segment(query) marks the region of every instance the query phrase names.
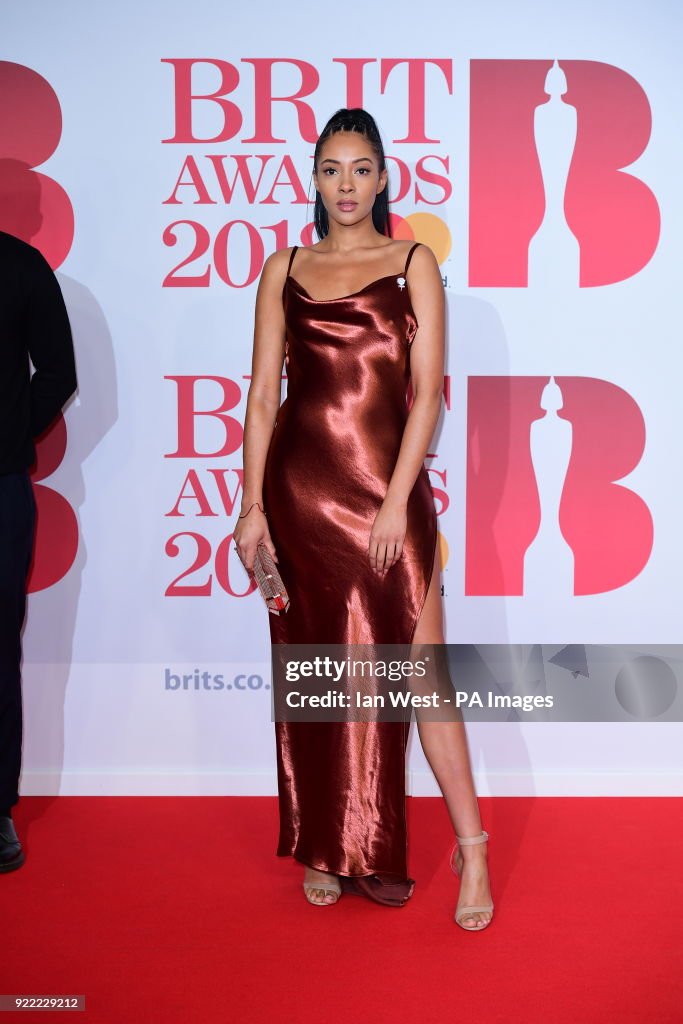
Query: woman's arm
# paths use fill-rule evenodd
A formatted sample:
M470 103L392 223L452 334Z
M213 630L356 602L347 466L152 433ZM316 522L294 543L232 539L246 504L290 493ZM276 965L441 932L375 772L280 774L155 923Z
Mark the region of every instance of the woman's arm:
M282 294L290 250L286 249L272 254L265 262L256 294L251 379L246 406L243 446L244 479L240 515L234 533L234 539L241 559L248 571L252 571L257 544L263 540L276 561L277 556L268 531L267 520L255 502L263 506L263 481L266 457L281 400L281 379L285 345L285 327Z
M422 466L438 420L443 399L443 384L445 352L445 298L439 265L431 249L424 244L415 250L409 269L409 284L411 300L418 324L418 329L412 342L410 354L412 387L414 399L408 416L399 453L383 504L375 520L369 544L370 564L376 572L385 572L400 558L407 525L407 502Z

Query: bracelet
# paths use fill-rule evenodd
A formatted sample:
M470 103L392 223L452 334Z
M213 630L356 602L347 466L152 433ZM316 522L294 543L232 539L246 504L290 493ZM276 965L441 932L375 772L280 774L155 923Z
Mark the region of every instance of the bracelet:
M238 516L238 518L244 518L250 512L254 505L258 505L265 517L266 513L264 509L263 509L258 501L255 501L246 512Z

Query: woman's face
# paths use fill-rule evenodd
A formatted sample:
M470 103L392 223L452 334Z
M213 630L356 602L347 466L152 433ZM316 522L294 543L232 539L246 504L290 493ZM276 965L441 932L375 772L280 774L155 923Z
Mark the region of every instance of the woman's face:
M314 174L314 182L330 219L345 225L355 224L371 214L376 195L386 187L387 175L386 169L380 172L376 156L366 137L355 131L336 132L326 139L321 148L317 170Z

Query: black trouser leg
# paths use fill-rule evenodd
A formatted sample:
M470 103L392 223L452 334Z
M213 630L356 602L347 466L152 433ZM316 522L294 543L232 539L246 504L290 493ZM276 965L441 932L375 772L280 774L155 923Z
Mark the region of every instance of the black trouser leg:
M32 486L28 472L0 474L0 809L10 808L17 802L22 750L22 703L20 667L21 659L21 633L26 607L26 580L33 548L36 508Z

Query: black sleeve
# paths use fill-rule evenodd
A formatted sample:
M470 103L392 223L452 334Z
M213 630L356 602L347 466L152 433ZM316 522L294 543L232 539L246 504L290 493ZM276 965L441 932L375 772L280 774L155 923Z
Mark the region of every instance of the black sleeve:
M76 391L77 383L72 334L67 311L58 281L48 262L35 248L28 288L25 324L27 348L35 370L30 381L30 400L31 434L34 438L45 430L57 416L65 402Z

